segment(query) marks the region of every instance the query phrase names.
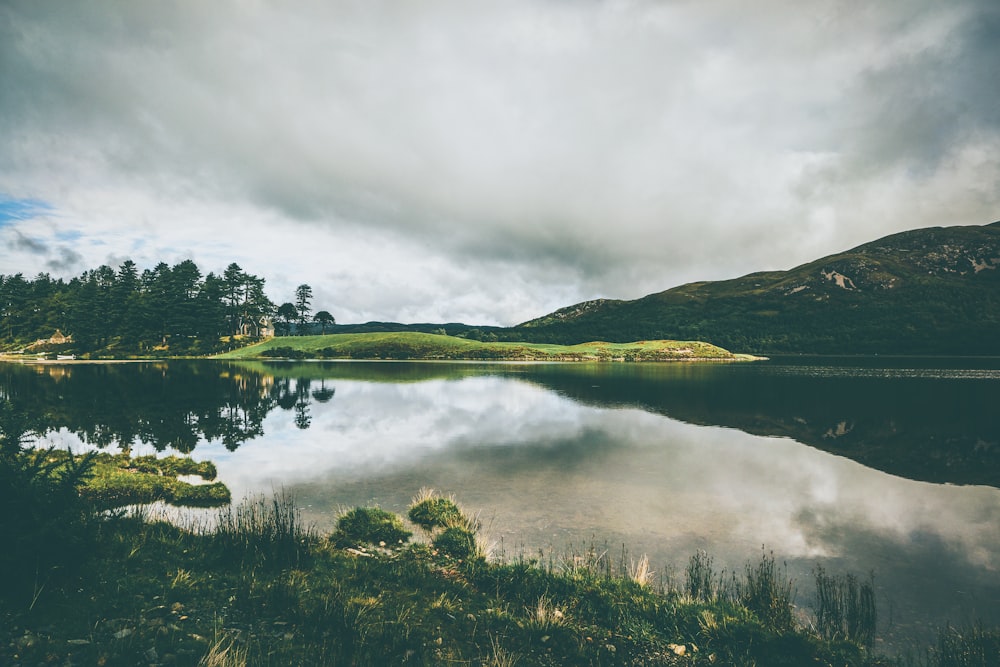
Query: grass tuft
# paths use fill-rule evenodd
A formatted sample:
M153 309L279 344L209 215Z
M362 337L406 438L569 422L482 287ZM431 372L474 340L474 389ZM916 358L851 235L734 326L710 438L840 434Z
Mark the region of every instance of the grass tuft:
M452 496L445 497L438 494L432 489L422 488L414 498L408 512L408 518L416 525L422 528L429 533L437 529L464 524L468 527L470 523Z
M395 548L407 542L412 533L405 529L400 516L376 507L366 507L351 509L339 518L336 530L331 538L334 544L341 547L352 546L371 545L389 548Z
M304 526L291 496L281 492L270 498L261 496L248 498L236 507L229 506L220 510L212 537L217 550L228 557L237 557L243 562L257 563L277 568L298 566L309 552L309 545L316 540L313 528Z

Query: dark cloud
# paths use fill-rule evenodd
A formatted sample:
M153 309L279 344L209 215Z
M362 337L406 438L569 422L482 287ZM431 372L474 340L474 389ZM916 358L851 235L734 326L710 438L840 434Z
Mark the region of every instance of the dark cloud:
M68 273L94 267L83 267L83 256L68 246L61 246L55 251L56 256L50 259L46 262L46 266L51 270L61 273Z
M851 92L845 116L851 123L839 131L849 140L854 159L846 166L853 178L870 178L882 170L900 165L923 177L942 167L956 148L980 137L995 136L1000 132L1000 88L990 83L1000 69L1000 5L989 2L972 6L954 28L944 31L939 42L915 45L896 58L866 69Z
M15 230L13 235L14 239L8 242L9 247L35 255L48 255L49 248L46 244L25 235L19 231Z

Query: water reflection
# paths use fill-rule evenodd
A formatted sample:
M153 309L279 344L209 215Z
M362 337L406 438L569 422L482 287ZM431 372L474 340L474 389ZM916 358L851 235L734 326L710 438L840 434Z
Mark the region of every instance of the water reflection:
M345 380L405 384L478 377L518 378L592 407L632 407L695 424L734 427L751 434L788 437L895 475L935 482L1000 485L1000 371L981 361L976 368L943 368L891 365L835 364L797 361L791 364L493 364L345 363L182 363L39 365L0 364L0 396L33 415L42 429L65 430L96 446L150 444L157 450L192 451L201 441L221 442L230 450L264 434L263 420L274 410L291 414L294 426L305 431L313 425L312 405L329 403L337 393L335 383Z
M453 493L482 516L495 542L508 552L565 551L572 543L582 548L593 539L617 552L624 543L632 553L648 553L656 567L683 563L697 548L709 549L723 566L738 567L764 545L789 562L790 571L800 582L800 603L809 604L811 568L819 561L830 571L875 572L886 622L892 616L890 637L923 632L920 623L999 618L1000 491L989 487L963 487L904 480L784 438L754 436L737 429L688 424L640 409L591 407L534 383L492 375L399 384L338 380L336 407L314 410L313 427L306 435L277 419L265 423L269 439L247 443L238 453L213 455L225 480L248 490L291 487L314 521L330 528L340 508L373 502L402 513L421 485Z
M296 427L307 430L311 422L310 402L328 403L334 396L335 390L324 378L316 383L310 378L296 379L226 364L166 362L159 363L40 365L0 364L0 397L25 413L41 432L64 430L79 437L83 443L99 447L119 446L127 449L140 442L160 451L170 449L187 454L206 441L220 442L231 451L242 443L264 435L263 421L275 408L293 413Z
M471 509L481 511L488 530L508 554L545 548L560 551L595 540L649 555L656 567L683 563L698 548L710 549L722 566L738 567L764 544L787 562L800 583L800 602L808 605L810 568L820 559L828 571L875 572L883 601L884 637L920 635L923 624L975 620L1000 621L1000 490L986 486L954 486L915 481L874 469L957 482L982 481L998 485L998 380L993 369L858 368L826 365L666 365L263 363L174 363L166 364L41 366L0 365L0 396L45 422L47 442L179 449L213 461L236 496L284 487L294 492L312 520L329 529L341 507L375 502L400 512L422 485L454 493Z

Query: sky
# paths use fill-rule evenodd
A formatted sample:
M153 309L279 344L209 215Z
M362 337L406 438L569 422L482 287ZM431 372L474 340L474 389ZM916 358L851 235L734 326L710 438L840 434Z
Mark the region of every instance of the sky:
M802 1L588 0L298 0L63 1L0 0L0 274L72 276L131 258L142 268L193 259L203 271L220 273L231 261L264 278L272 301L292 301L297 284L313 286L313 308L329 310L341 324L374 320L512 325L589 298L635 298L695 280L729 279L754 271L786 269L900 231L919 227L986 224L1000 219L1000 10L997 0Z

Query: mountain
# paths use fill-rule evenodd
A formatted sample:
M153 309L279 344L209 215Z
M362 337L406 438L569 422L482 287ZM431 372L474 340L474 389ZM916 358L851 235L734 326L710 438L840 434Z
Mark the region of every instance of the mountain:
M985 355L1000 355L1000 221L987 225L925 228L898 233L785 271L759 272L731 280L691 283L633 300L593 300L566 307L508 330L513 336L526 341L572 344L590 340L629 341L648 339L703 340L735 351L773 353Z

